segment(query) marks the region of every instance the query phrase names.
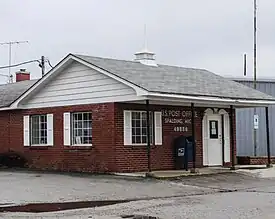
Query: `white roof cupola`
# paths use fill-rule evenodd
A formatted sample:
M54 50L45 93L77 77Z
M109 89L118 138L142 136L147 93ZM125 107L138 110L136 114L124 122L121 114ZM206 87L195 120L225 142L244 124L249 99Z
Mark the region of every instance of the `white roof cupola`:
M145 25L144 32L144 48L139 52L135 53L135 60L140 62L141 63L145 65L156 66L157 66L155 59L155 53L152 52L147 49L147 45L146 32L146 27Z

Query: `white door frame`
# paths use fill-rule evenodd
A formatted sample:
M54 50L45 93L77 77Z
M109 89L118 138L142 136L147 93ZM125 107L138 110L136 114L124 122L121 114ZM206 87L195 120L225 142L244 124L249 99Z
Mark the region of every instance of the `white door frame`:
M208 126L209 116L217 115L221 116L221 122L223 117L223 137L222 135L223 141L223 145L221 145L223 153L223 155L221 152L221 161L222 159L221 166L222 164L230 162L230 123L229 116L228 112L223 109L219 110L214 110L209 108L205 110L203 119L202 124L202 133L203 137L202 141L203 145L203 165L206 166L210 166L209 161L209 156L208 143L209 139L208 132ZM221 128L222 126L222 122L220 126Z

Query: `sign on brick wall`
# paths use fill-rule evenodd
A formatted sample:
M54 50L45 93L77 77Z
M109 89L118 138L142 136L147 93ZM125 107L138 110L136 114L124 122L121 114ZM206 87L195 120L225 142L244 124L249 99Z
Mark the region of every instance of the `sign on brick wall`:
M192 112L189 110L162 110L162 115L164 123L165 124L175 124L174 129L174 131L179 132L187 132L188 130L188 126L192 125L191 124ZM195 111L195 118L198 117L198 113L199 112Z

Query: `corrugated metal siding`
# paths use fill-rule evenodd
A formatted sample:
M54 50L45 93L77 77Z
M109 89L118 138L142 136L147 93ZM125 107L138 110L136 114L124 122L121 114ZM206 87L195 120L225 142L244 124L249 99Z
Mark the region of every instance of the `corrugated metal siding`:
M238 109L236 116L236 122L237 154L239 156L254 156L253 131L253 119L254 109ZM265 108L257 108L257 113L259 116L259 128L257 131L257 156L267 156L266 147L266 131L265 112ZM275 132L274 134L275 128L275 106L270 106L269 109L270 140L271 152L271 156L275 156ZM259 90L270 95L275 96L275 82L268 82L257 82L257 90ZM253 87L253 81L237 81L247 86Z

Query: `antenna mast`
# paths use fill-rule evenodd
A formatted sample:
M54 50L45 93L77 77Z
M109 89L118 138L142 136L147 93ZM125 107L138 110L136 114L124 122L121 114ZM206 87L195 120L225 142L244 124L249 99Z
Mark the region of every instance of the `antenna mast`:
M11 41L9 42L4 42L0 43L0 45L9 45L9 65L10 67L11 66L12 50L12 45L17 44L28 43L28 41ZM9 83L12 83L12 80L11 69L9 66L9 79Z
M144 50L147 50L147 38L146 33L147 35L146 30L146 24L144 24Z

